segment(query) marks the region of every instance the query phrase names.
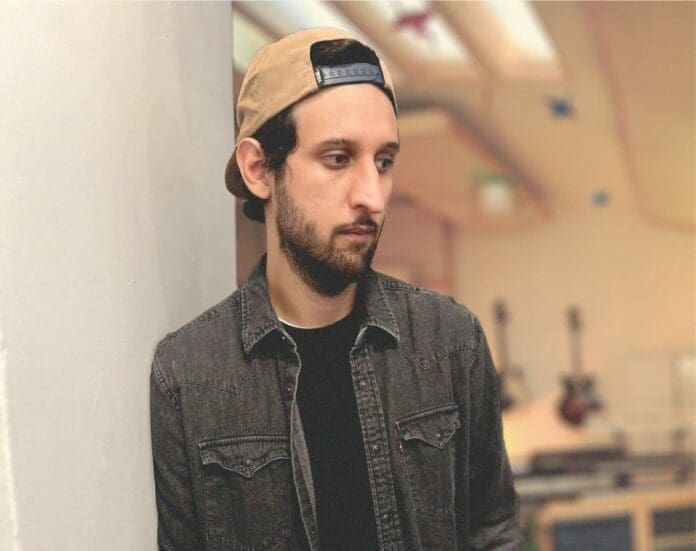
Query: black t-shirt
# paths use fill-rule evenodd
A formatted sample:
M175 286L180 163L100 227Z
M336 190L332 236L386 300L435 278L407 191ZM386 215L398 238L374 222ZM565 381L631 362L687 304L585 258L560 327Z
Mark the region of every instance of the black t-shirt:
M358 415L349 358L363 315L358 307L346 317L331 325L315 329L302 329L283 324L297 344L301 360L301 367L297 391L297 400L309 454L316 498L319 535L322 550L378 550L376 528L363 439Z

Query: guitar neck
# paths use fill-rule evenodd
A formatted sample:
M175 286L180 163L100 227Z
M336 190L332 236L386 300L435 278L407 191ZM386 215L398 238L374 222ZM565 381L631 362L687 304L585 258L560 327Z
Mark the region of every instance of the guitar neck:
M581 348L580 335L581 330L580 313L578 307L571 307L568 311L568 321L571 356L571 369L573 374L577 375L581 375L583 371Z

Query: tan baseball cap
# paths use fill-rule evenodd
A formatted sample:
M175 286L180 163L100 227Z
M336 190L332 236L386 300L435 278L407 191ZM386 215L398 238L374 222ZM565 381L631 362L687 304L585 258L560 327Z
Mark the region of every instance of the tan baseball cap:
M226 187L235 196L246 197L246 187L237 168L235 150L241 140L254 134L267 121L286 108L326 86L371 82L380 86L389 92L396 110L393 82L387 68L381 60L379 66L367 63L358 63L326 67L313 65L310 55L311 46L318 42L341 39L357 40L343 30L331 28L313 28L296 32L263 47L253 59L244 78L239 94L236 111L237 126L239 130L235 148L228 162L225 174Z

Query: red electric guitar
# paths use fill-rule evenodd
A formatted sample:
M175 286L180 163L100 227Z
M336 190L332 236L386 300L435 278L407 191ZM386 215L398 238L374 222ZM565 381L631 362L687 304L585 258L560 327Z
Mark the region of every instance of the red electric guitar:
M563 378L564 395L560 403L559 410L562 418L571 425L578 426L584 423L588 414L593 411L600 410L603 406L595 388L594 380L583 372L581 356L580 343L581 322L579 309L571 306L568 310L568 326L570 334L570 340L572 372L567 376Z

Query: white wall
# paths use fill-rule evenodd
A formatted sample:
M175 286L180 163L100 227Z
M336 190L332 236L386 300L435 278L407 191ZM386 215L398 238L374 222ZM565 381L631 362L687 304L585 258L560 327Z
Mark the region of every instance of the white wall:
M0 374L6 377L8 422L9 448L0 448L0 546L33 551L155 549L155 514L150 453L147 385L151 356L157 340L234 290L234 203L224 188L223 171L233 143L231 8L228 3L176 4L3 4L0 8L0 306L6 363ZM14 537L3 515L16 504L18 537ZM14 477L4 476L9 451ZM8 481L14 484L16 503L10 499Z
M9 431L7 408L6 375L6 356L2 333L2 328L0 319L0 549L5 550L13 549L17 540L14 490L10 452Z

